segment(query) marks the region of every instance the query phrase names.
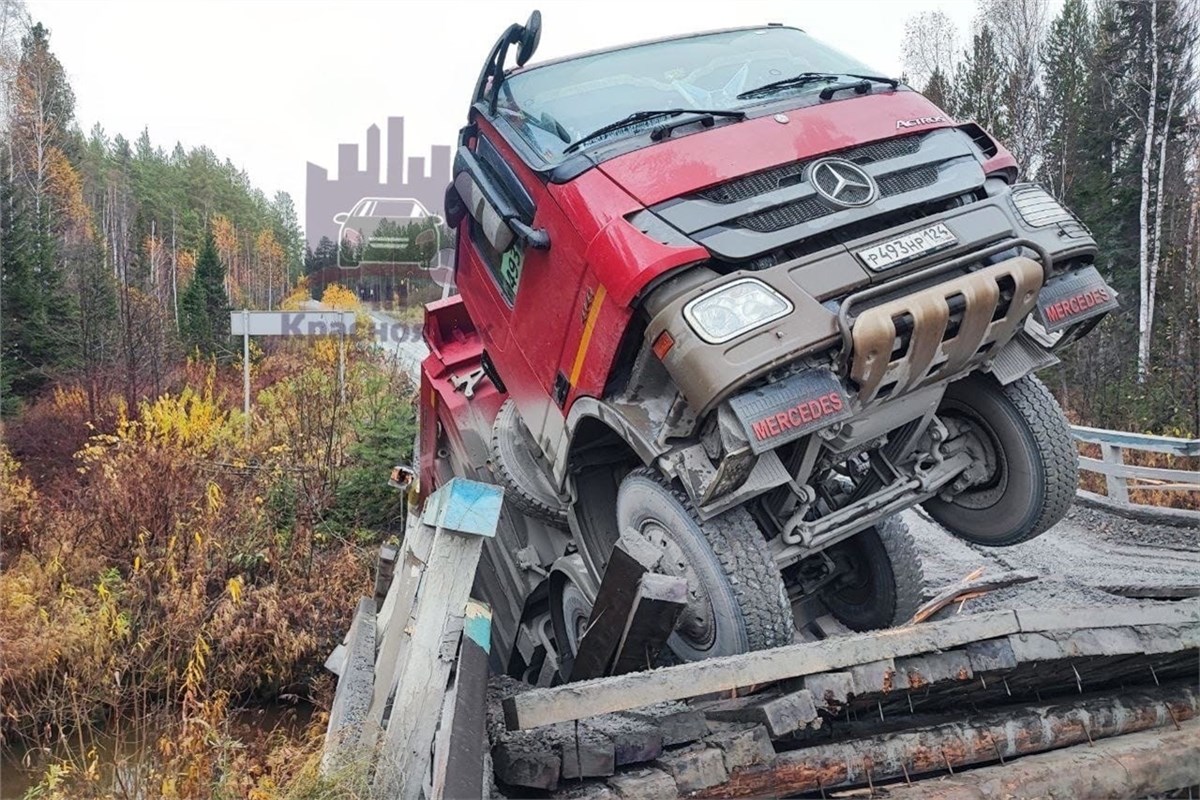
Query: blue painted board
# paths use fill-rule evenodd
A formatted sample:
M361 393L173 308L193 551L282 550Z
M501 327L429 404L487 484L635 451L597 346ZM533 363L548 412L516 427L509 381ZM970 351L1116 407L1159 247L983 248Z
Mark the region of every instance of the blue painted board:
M422 523L428 526L494 538L502 506L503 492L501 487L455 476L441 487L433 492L427 500L422 515Z

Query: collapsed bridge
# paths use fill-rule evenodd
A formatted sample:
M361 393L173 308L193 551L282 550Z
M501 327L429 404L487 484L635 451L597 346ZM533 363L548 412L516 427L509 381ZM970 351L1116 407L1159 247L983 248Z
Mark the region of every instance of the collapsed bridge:
M628 570L597 603L617 622L591 628L571 672L584 680L541 688L499 675L488 659L490 609L469 599L475 566L500 509L500 489L457 479L429 500L400 548L385 548L375 599L364 598L344 647L330 661L341 675L327 740L325 771L336 779L358 781L376 797L528 797L621 798L833 796L842 791L880 797L1143 797L1200 785L1200 687L1200 592L1196 526L1139 522L1079 505L1058 527L1034 542L1001 551L970 548L915 512L908 515L930 580L927 603L910 625L859 635L826 614L797 629L795 644L765 651L645 671L644 656L665 636L680 599L670 579L638 567L636 555L624 561Z

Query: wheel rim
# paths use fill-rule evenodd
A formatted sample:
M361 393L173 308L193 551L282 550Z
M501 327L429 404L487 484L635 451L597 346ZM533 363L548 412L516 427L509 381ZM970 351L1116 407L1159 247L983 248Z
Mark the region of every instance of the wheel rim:
M991 425L973 409L956 402L943 407L943 416L958 426L967 440L968 449L976 458L981 458L991 466L984 480L973 485L953 498L952 502L962 507L972 509L985 509L997 504L1008 489L1008 466L996 433Z
M716 641L716 619L711 599L699 576L666 525L657 519L644 520L637 532L642 539L654 547L661 555L658 571L663 574L684 578L688 587L688 605L682 610L674 631L691 647L701 651L710 649Z
M590 606L581 589L572 581L568 581L562 590L561 609L563 621L563 634L566 639L565 646L568 652L573 655L578 653L579 645L587 626L587 622L590 615Z

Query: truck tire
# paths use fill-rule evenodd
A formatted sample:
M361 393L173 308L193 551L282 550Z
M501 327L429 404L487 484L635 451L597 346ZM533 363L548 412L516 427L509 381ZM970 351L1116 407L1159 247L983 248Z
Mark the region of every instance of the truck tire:
M923 570L915 542L903 520L898 516L891 516L873 526L829 548L825 553L845 570L820 591L820 598L831 613L846 626L857 632L895 626L903 623L913 616L923 602L924 584Z
M922 504L930 515L953 534L969 542L986 546L1009 546L1035 538L1061 520L1072 503L1078 483L1078 457L1067 420L1056 400L1040 380L1030 374L1003 387L992 376L976 373L949 385L938 414L969 425L994 457L994 465L987 480L946 500L936 497Z
M566 506L555 490L541 462L540 455L527 428L518 413L511 398L502 405L493 424L492 437L492 470L505 490L505 499L525 514L561 528L566 528Z
M706 521L701 520L687 494L652 469L640 468L630 473L619 486L616 514L621 536L639 536L657 547L664 554L657 571L688 578L690 600L666 644L679 661L693 661L769 648L793 642L794 620L781 575L768 552L761 531L746 510L738 507Z

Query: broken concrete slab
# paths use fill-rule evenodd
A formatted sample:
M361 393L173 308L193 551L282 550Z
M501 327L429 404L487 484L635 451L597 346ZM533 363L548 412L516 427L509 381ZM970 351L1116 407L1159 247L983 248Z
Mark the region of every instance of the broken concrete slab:
M692 745L682 749L666 753L654 764L671 775L675 782L678 792L683 793L691 792L715 786L726 782L728 778L722 749L702 745Z

